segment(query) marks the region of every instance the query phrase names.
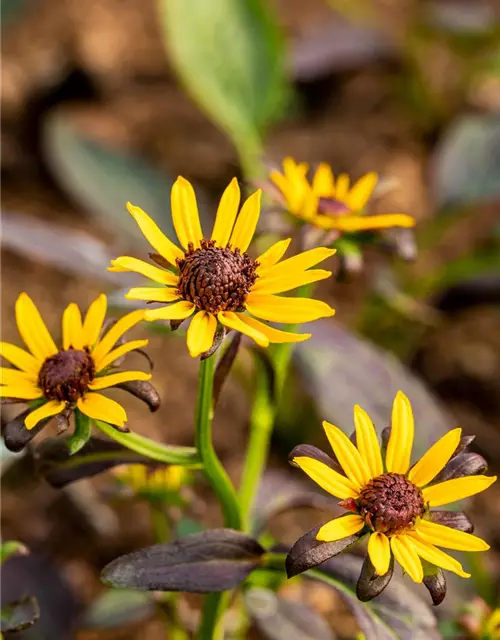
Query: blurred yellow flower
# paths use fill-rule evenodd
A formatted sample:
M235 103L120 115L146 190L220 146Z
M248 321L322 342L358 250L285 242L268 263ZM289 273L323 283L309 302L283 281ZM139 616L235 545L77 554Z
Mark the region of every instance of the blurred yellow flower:
M156 468L151 468L143 464L131 464L115 468L114 474L120 482L131 488L135 494L139 495L144 493L157 492L164 492L173 493L178 492L189 477L190 473L185 467L177 465L159 466Z

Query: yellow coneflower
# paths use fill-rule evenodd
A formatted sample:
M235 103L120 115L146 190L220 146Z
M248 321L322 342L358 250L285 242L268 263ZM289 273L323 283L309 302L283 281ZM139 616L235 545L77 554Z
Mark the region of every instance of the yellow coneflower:
M116 468L113 472L117 479L132 490L137 495L148 495L161 492L172 493L178 492L181 488L189 479L189 471L184 467L177 465L168 465L151 468L143 464L130 464Z
M132 257L123 256L112 261L111 271L135 271L164 286L160 288L133 288L125 296L130 299L172 304L145 312L145 320L183 320L193 315L187 334L187 345L191 356L196 357L209 351L213 344L218 324L247 335L264 347L272 343L295 342L306 340L309 336L278 330L251 316L278 323L302 323L333 315L335 311L323 301L276 295L331 276L331 271L310 268L332 255L335 251L324 248L317 248L281 261L291 240L280 240L255 260L247 254L260 214L261 191L256 191L245 202L239 212L240 192L237 180L233 179L222 196L210 240L205 239L201 227L195 194L192 185L180 176L173 186L171 194L171 207L174 226L182 249L169 240L143 210L128 203L127 208L152 246L158 253L149 255L162 269Z
M338 428L324 421L323 426L336 457L335 461L319 450L308 445L298 445L290 455L290 461L304 471L320 486L331 494L341 499L340 505L353 513L335 518L320 527L315 534L315 541L328 543L348 539L350 543L365 534L369 534L368 555L377 576L388 574L393 556L415 582L423 582L424 576L423 559L436 567L451 571L462 577L469 577L458 561L437 547L465 551L483 551L489 548L488 543L462 529L465 515L439 511L431 511L431 507L446 505L486 490L497 478L480 475L456 477L450 473L447 480L441 482L439 477L448 465L453 466L454 454L460 450L461 428L454 429L437 441L418 462L410 467L410 461L414 436L414 421L410 402L402 392L398 392L393 405L391 430L384 461L374 426L367 413L357 405L354 409L355 435L356 445ZM477 454L461 454L471 457L463 460L467 464L458 465L461 475L477 472ZM289 558L289 566L293 575L294 552L292 548ZM455 519L460 530L452 529Z
M90 306L84 320L78 306L72 302L64 311L62 321L62 346L58 348L50 334L36 306L26 293L21 293L16 302L15 308L17 327L28 351L7 342L0 343L0 355L17 368L1 368L0 397L18 399L22 401L38 401L43 403L29 413L25 419L26 429L33 429L40 421L70 409L76 408L88 417L122 427L127 419L126 410L118 403L98 392L104 389L128 382L149 380L152 375L139 371L112 372L113 363L119 358L132 351L146 346L149 340L138 340L115 346L124 333L144 319L144 312L139 310L128 314L116 322L101 339L100 337L107 310L107 299L103 293Z
M397 227L413 227L416 223L411 216L404 214L363 215L366 206L372 195L379 178L375 172L368 173L361 178L351 187L349 175L342 173L335 179L331 167L325 163L319 164L311 181L308 178L309 165L305 163L296 163L292 158L288 157L283 160L283 174L276 170L271 171L269 178L279 192L279 199L291 214L310 224L325 230L336 230L340 232L352 232Z

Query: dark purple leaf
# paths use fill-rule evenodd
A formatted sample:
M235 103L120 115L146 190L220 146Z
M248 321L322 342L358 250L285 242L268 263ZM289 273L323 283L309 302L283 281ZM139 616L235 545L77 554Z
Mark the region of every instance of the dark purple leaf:
M486 460L480 454L464 452L451 459L441 472L436 476L432 482L434 484L446 481L451 479L482 474L486 472L488 467Z
M32 409L26 409L5 425L3 435L6 448L10 451L15 452L22 451L26 446L47 424L51 419L51 418L40 421L33 429L29 430L25 427L25 419L28 414L31 413Z
M437 568L435 573L431 575L424 575L423 582L430 594L434 605L436 606L442 603L446 595L446 579L443 572L440 568Z
M40 617L40 613L37 601L34 597L26 597L19 600L3 605L0 612L1 624L1 633L14 632L19 632L27 629L36 623Z
M226 379L232 367L238 353L242 335L240 332L235 332L231 338L228 347L217 364L214 375L213 392L213 403L214 409L217 404L219 397Z
M468 533L472 533L474 530L474 526L465 513L457 511L430 511L430 517L431 521L461 531Z
M368 554L367 554L363 563L360 575L356 585L356 594L359 600L363 602L367 602L380 595L390 582L392 578L394 567L394 559L391 555L391 563L388 572L382 576L378 576Z
M131 382L126 382L115 385L119 388L126 391L141 400L146 404L147 404L151 412L155 412L160 408L161 402L160 396L154 386L149 381L129 381Z
M327 454L315 446L307 444L299 444L290 453L288 457L289 462L293 465L294 464L293 459L299 457L310 457L324 464L330 468L343 475L345 475L343 470L339 463Z

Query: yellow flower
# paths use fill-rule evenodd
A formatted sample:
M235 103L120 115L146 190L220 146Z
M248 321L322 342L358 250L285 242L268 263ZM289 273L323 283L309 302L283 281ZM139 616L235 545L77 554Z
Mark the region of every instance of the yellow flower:
M307 176L309 168L306 163L296 163L292 158L288 157L283 160L283 174L274 169L270 174L270 179L279 192L279 196L290 213L310 224L325 230L336 230L340 232L352 232L395 227L413 227L416 223L411 216L404 214L385 214L369 216L363 214L363 210L371 197L378 180L376 172L367 173L350 188L350 177L342 172L335 180L331 167L325 163L319 164L311 182Z
M116 468L114 473L118 480L132 489L135 494L140 495L148 495L161 492L174 493L178 492L181 488L189 479L189 471L184 467L176 465L165 465L154 468L149 467L143 464L131 464Z
M379 445L375 428L367 413L357 405L354 409L355 435L350 439L338 428L326 422L322 423L337 460L308 445L298 445L290 455L291 462L299 467L326 491L342 500L339 504L352 513L331 520L315 531L314 541L329 543L346 540L350 543L365 533L369 534L368 555L376 575L381 576L388 574L394 557L415 582L422 582L427 575L424 571L422 559L434 566L451 571L462 577L469 577L457 560L439 548L466 551L483 551L489 548L486 542L466 531L471 528L464 514L430 510L471 496L487 489L497 478L482 475L456 476L476 472L485 461L474 453L461 453L461 428L453 429L435 443L417 463L411 466L410 461L414 436L414 421L410 402L402 392L398 392L393 405L391 430L384 461ZM294 549L289 554L289 568L294 575ZM462 457L460 466L453 463L458 451ZM331 555L335 555L345 547L340 544Z
M222 196L210 240L205 239L201 228L195 194L192 185L180 176L172 187L171 206L173 222L182 249L168 239L144 211L128 203L127 208L152 246L158 253L149 255L162 269L132 257L122 256L112 261L111 271L131 271L139 273L164 287L141 287L132 289L125 295L129 299L173 304L145 312L146 321L162 320L181 321L193 315L187 334L187 346L192 357L211 351L219 324L245 334L265 348L270 343L299 342L310 337L276 329L251 316L278 323L302 323L333 315L335 310L322 301L276 295L331 276L331 272L319 269L309 269L334 254L332 249L317 248L281 261L291 240L280 240L255 260L247 254L260 214L261 190L256 191L244 203L239 212L240 192L237 180L233 179Z
M2 398L14 398L23 401L38 401L38 406L25 417L25 427L32 430L40 421L75 407L88 417L122 427L128 418L122 406L98 392L104 389L133 381L145 381L151 378L150 374L139 371L110 372L115 361L126 354L147 345L148 340L137 340L116 346L124 333L143 320L144 311L134 311L119 320L100 338L107 309L107 299L103 293L90 306L84 320L78 306L72 302L64 311L62 321L62 346L58 348L33 302L26 293L20 293L15 306L17 327L28 351L7 342L0 343L0 355L17 368L1 368L1 381L0 394Z
M485 626L485 632L487 636L490 640L500 640L500 608L496 608L491 614L487 620Z

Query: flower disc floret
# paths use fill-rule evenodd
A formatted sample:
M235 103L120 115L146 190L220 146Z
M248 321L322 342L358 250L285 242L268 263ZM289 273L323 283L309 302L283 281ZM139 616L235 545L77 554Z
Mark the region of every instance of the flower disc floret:
M76 350L71 348L66 350L62 349L56 354L46 359L40 370L38 381L46 400L61 400L73 404L88 391L90 385L94 379L96 371L95 364L88 350Z

